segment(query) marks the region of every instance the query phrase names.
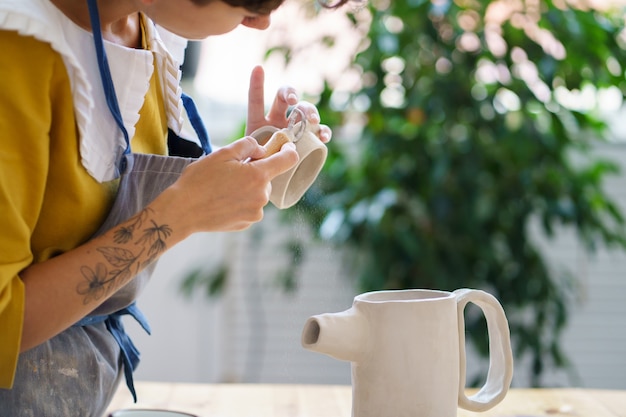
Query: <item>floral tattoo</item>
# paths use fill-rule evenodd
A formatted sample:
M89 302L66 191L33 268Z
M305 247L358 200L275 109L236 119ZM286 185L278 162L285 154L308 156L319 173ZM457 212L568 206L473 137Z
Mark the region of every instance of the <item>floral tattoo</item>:
M166 239L171 235L172 231L168 225L159 225L152 219L148 219L151 209L144 209L122 226L115 230L113 239L116 244L131 244L136 246L136 251L126 248L109 246L96 249L102 254L106 262L97 262L95 270L87 266L82 266L80 270L84 280L77 287L77 292L84 296L83 303L87 304L93 300L98 301L110 294L119 284L127 282L144 267L155 261L167 248ZM135 236L140 233L139 237L135 240Z

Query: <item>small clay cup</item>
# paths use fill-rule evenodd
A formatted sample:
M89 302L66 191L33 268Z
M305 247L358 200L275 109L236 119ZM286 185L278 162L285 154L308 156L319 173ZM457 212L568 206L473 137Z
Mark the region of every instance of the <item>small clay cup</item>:
M317 136L311 129L306 129L294 142L299 157L299 161L297 165L288 171L278 176L271 181L272 188L270 200L278 209L285 209L291 207L297 203L314 182L322 169L327 157L327 147ZM276 131L281 130L272 126L265 126L256 130L251 134L261 145L265 145Z

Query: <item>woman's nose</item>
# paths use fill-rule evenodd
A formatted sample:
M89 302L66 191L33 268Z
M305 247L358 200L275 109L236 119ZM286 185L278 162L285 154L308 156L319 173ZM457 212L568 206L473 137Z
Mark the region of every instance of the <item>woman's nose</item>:
M270 26L271 20L271 14L265 15L260 15L253 18L246 18L242 23L244 26L255 29L261 30L265 30Z

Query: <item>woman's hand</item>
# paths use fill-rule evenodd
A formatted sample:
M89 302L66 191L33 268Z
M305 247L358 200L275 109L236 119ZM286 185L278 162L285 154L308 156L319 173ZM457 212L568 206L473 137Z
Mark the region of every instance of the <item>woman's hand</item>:
M263 218L263 209L268 203L271 191L271 181L277 176L291 169L298 161L298 156L293 143L284 144L279 152L266 157L266 150L250 137L245 137L215 151L188 166L176 183L157 198L156 206L164 205L164 222L176 224L176 229L185 235L198 232L243 230Z
M320 117L317 108L311 103L302 101L298 102L298 96L294 88L289 86L283 86L278 90L269 112L265 115L264 100L264 70L260 65L253 69L250 79L249 96L246 134L248 135L257 129L264 126L269 125L279 128L287 127L288 123L287 116L287 112L290 106L294 106L303 112L308 122L313 125L319 125L318 136L322 142L327 143L331 138L332 134L331 130L328 126L320 124Z

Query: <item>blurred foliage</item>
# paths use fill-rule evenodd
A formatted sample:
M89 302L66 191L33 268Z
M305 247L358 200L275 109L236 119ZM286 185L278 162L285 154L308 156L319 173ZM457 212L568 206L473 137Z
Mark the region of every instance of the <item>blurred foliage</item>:
M624 219L615 202L602 190L605 177L618 173L617 164L593 155L593 146L606 137L607 128L597 98L608 92L621 103L626 87L624 76L624 10L599 11L579 8L565 1L392 0L371 2L365 10L347 13L356 28L366 11L371 19L366 46L357 54L349 71L357 71L362 82L358 90L340 96L329 83L317 102L323 121L333 127L336 137L330 144L329 159L313 190L287 215L306 218L319 237L349 250L355 257L351 265L360 291L411 288L432 288L448 290L465 287L486 289L500 300L508 314L516 359L529 364L530 386L541 386L544 371L573 371L560 343L576 290L575 274L548 264L545 246L537 244L537 229L550 239L558 230L573 229L590 252L601 246L626 250ZM479 314L467 314L469 339L484 357L488 354L486 327ZM344 141L341 135L355 115L366 118L357 139ZM272 51L291 51L288 44L276 46Z
M219 295L222 293L227 282L230 271L228 267L225 263L221 263L215 270L208 270L203 267L193 269L184 277L180 287L180 290L183 295L187 297L192 297L196 292L196 288L204 288L206 297L211 297Z
M366 23L366 40L345 73L357 73L361 84L351 92L339 91L330 79L317 101L322 120L333 128L336 138L329 143L330 153L322 175L299 204L283 213L286 220L308 223L316 236L335 245L350 257L346 268L354 277L359 291L411 288L457 289L462 287L486 289L501 301L509 319L513 348L518 363L529 365L530 386L542 386L542 376L549 371L575 372L563 350L560 340L577 292L576 272L548 263L549 240L562 230L573 230L590 253L601 246L626 250L625 222L619 207L602 188L606 177L620 173L615 162L594 155L594 146L606 139L607 127L601 107L608 97L621 104L626 91L624 10L591 10L574 1L504 0L371 0L360 9L345 12L358 34ZM184 280L182 290L190 294L200 285L210 296L221 293L230 272L225 264L211 271L196 270ZM294 237L284 247L294 260L276 280L284 289L296 290L298 267L304 262L307 244ZM470 309L466 313L468 340L482 356L488 356L487 330L481 315ZM287 36L266 52L283 56L287 64L311 48L294 47ZM331 50L337 43L334 35L321 33L317 42ZM548 238L548 246L537 241L540 234ZM485 375L477 375L471 383L478 384ZM358 124L358 134L350 134Z

